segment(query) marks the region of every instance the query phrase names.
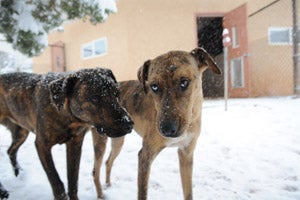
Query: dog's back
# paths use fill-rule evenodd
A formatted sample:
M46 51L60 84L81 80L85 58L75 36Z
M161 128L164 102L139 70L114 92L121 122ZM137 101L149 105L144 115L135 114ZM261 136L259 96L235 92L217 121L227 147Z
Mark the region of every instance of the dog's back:
M22 87L35 86L37 82L39 82L41 78L41 75L23 72L18 72L14 73L10 73L2 74L0 76L0 82L1 88L3 88L7 90L12 88L17 87L15 88Z
M20 123L29 130L33 131L34 129L33 125L36 120L36 116L31 112L35 112L37 108L37 102L48 104L51 102L49 95L49 90L48 86L50 82L59 78L63 76L62 74L51 73L44 75L35 74L31 73L19 72L14 73L9 73L0 75L0 123L8 119L19 122ZM43 98L42 102L38 99ZM38 95L34 95L38 93Z
M34 91L37 84L40 80L40 75L33 74L27 73L7 73L9 74L4 74L0 75L0 108L3 113L3 109L8 108L8 104L7 103L8 99L10 99L10 95L19 95L18 99L21 99L25 94L27 99L32 97L32 95L26 95L26 93Z
M20 115L25 116L29 116L28 109L24 109L24 107L31 103L31 106L35 105L31 100L35 97L31 94L35 89L37 84L40 80L40 75L36 75L27 73L9 73L0 75L0 119L1 123L8 119L14 119L16 115L14 114L17 112L19 117Z
M43 75L31 73L21 72L17 72L15 73L11 73L1 74L0 77L0 95L6 95L4 94L9 92L8 91L30 91L33 92L37 85L38 86L48 87L48 84L52 81L61 78L67 74L65 73L50 73Z

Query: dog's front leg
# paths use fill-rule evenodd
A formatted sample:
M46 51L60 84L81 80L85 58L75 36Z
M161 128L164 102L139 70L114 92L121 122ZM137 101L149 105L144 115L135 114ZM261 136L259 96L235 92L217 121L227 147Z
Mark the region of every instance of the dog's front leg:
M125 137L119 137L117 138L112 138L111 141L111 151L108 158L106 162L106 183L109 187L111 185L111 181L110 176L111 178L111 172L113 164L116 158L119 154L121 150L124 143Z
M146 144L146 139L144 139L142 148L139 152L138 157L139 157L138 170L138 200L146 200L147 198L147 192L148 188L149 176L151 168L151 164L155 158L164 147L161 147L157 145L153 144Z
M181 149L181 148L178 149L178 153L180 166L180 170L182 185L184 195L184 199L187 200L191 200L193 199L192 188L192 184L193 164L193 160L194 144L190 145L192 146L186 147Z
M69 141L66 143L67 149L67 167L68 187L68 193L70 200L78 200L77 191L78 193L78 179L79 169L81 154L83 140L85 135L85 131L75 136Z
M105 152L107 140L107 136L103 136L98 133L94 128L92 128L92 132L94 149L94 165L93 174L94 182L96 189L97 193L97 197L100 199L102 199L104 195L102 189L100 179L101 163L102 165L103 157Z
M64 186L61 180L60 179L54 164L51 152L51 148L52 146L45 144L44 139L39 139L38 133L37 136L35 143L40 160L45 171L52 188L53 193L55 200L67 200L67 196L65 192Z

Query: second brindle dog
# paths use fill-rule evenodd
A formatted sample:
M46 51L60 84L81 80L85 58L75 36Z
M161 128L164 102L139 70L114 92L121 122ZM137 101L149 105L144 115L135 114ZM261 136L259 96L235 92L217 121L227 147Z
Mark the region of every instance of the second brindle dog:
M82 144L85 133L90 127L94 127L96 134L105 134L110 137L119 137L131 132L133 123L128 114L120 105L118 101L119 91L118 85L111 70L98 68L96 69L85 69L70 73L53 73L42 75L27 73L12 73L0 75L0 123L4 125L12 132L13 138L13 142L8 152L15 170L15 174L18 174L19 167L16 161L16 153L19 147L25 140L29 131L36 133L35 145L41 162L51 185L55 200L64 200L68 199L63 183L60 178L54 164L51 152L52 145L65 143L67 152L68 197L72 200L77 200L78 176ZM9 196L1 184L1 195L4 197Z

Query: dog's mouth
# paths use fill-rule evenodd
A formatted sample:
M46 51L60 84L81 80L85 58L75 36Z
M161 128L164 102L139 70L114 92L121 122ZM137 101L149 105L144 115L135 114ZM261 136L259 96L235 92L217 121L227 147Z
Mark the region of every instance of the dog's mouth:
M132 130L133 125L129 125L125 128L119 128L117 129L109 127L102 125L95 125L95 127L98 133L104 135L108 136L109 137L115 138L116 137L121 137L131 132Z

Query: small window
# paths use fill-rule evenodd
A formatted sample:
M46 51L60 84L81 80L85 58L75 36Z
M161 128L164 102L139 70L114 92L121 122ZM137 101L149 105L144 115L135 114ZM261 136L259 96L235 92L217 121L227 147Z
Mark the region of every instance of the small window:
M87 58L92 56L93 54L93 48L91 44L87 44L89 45L84 46L82 52L83 50L83 58Z
M56 68L59 69L61 68L61 58L58 56L56 56Z
M99 55L104 54L107 52L107 44L106 39L100 39L102 40L95 41L94 45L95 49L95 55Z
M234 26L233 28L232 26L232 34L233 48L235 48L239 46L239 39L237 29L238 28Z
M93 41L93 42L86 44L82 46L82 58L87 59L87 58L91 58L97 56L103 55L107 53L107 39L105 38L101 38L101 39Z
M269 44L274 45L292 45L293 43L293 28L291 27L272 27L268 29L269 39ZM298 44L300 44L300 29L298 29L297 34Z
M290 28L269 28L269 43L274 45L279 44L289 44L290 42Z
M241 56L240 58L236 58L231 60L231 82L232 88L243 88L244 86L244 69L243 60Z

